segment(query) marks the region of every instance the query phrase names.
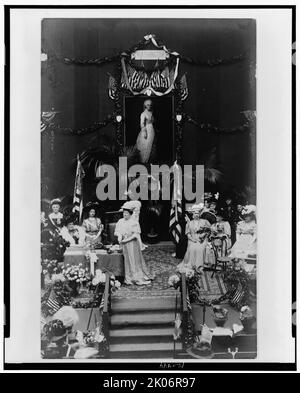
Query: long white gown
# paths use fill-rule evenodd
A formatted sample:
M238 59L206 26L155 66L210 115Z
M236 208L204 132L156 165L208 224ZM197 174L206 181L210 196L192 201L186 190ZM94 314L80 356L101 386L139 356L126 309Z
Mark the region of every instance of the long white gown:
M153 280L153 276L146 265L145 261L142 254L140 245L138 240L138 236L134 239L126 243L122 244L123 253L124 257L125 273L125 284L130 285L132 284L141 285L149 284L149 280ZM141 230L138 222L134 218L126 219L122 218L117 222L115 232L115 236L120 236L123 238L127 238L132 236L132 235L140 235Z
M141 163L146 163L149 161L154 146L155 132L153 124L154 120L153 113L147 110L143 111L140 117L140 125L141 129L136 142L136 146L139 151Z

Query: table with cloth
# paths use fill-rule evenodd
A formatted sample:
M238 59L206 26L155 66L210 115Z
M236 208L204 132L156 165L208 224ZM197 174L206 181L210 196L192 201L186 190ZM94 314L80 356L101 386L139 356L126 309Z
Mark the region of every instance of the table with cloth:
M124 277L124 259L122 254L115 252L110 254L101 249L97 250L96 248L95 252L98 259L94 265L94 270L100 269L104 272L109 272L113 274L117 277ZM64 255L64 265L78 265L81 263L83 267L90 267L90 263L86 257L87 251L79 247L77 248L72 247L67 249Z

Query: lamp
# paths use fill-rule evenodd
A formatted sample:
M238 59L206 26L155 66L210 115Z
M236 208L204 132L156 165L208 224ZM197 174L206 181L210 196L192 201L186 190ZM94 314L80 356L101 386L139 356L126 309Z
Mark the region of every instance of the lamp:
M176 120L179 122L181 122L182 119L182 115L181 114L177 114L176 116Z
M122 120L122 116L121 115L117 115L116 118L116 120L119 124Z

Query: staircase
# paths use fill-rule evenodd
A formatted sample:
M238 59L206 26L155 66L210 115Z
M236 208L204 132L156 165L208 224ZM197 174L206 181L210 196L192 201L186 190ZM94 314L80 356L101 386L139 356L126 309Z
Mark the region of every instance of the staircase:
M110 358L137 358L141 359L150 358L158 358L173 359L174 355L174 342L173 337L176 299L175 296L162 296L156 297L134 298L122 298L112 296L112 308L110 332ZM180 340L176 341L176 353L182 349ZM179 307L179 297L178 299L178 309Z

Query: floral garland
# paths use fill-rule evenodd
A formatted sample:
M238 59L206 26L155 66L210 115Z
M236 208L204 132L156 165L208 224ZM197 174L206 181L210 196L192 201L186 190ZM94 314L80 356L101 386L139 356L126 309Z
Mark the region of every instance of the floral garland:
M189 115L185 113L182 115L183 120L188 122L201 129L201 131L209 133L222 134L233 134L238 132L243 133L248 132L252 130L253 123L254 121L253 119L249 120L247 118L247 121L243 124L241 126L229 128L227 127L217 127L212 125L208 123L201 123L196 120Z
M46 129L44 127L42 132L49 131L52 133L58 133L61 135L65 134L68 135L73 135L82 136L93 133L103 128L104 128L111 123L116 122L114 115L108 115L106 119L105 120L100 122L96 122L90 126L76 129L74 129L70 127L62 127L58 125L52 123L48 125Z
M195 270L187 266L182 266L179 270L179 272L171 276L168 281L169 285L176 289L181 287L181 279L180 274L182 273L186 274L189 299L191 303L196 303L203 306L211 306L223 303L223 302L228 301L232 304L233 307L239 308L247 303L251 292L250 289L250 275L242 269L230 269L225 272L224 279L227 288L227 292L216 299L208 300L200 294L199 281L201 274ZM233 301L238 290L240 293L240 297L237 302Z

